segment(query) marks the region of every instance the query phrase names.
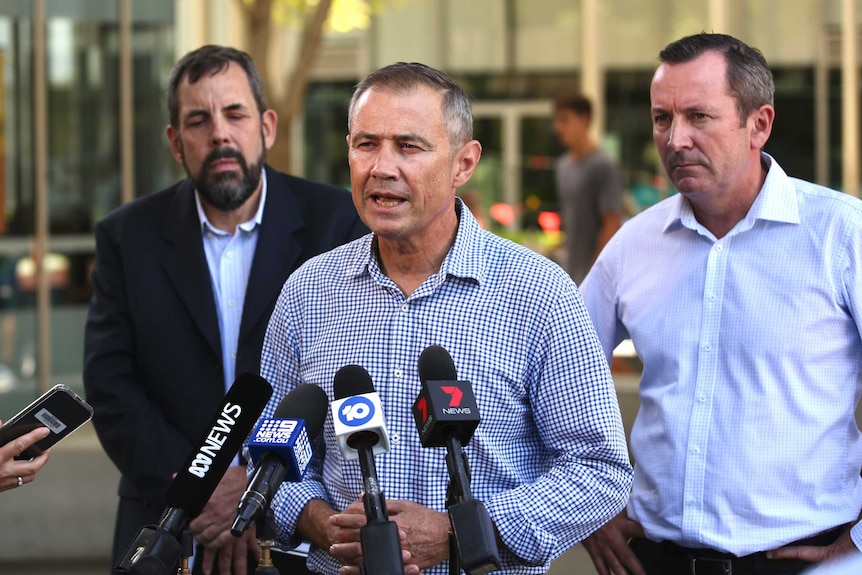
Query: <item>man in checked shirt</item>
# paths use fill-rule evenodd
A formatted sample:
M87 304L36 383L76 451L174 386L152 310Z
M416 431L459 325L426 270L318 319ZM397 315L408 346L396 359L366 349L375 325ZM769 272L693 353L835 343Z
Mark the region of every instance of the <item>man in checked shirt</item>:
M373 233L309 261L287 281L271 318L263 350L261 373L276 389L262 416L271 416L284 395L301 382L318 384L333 398L333 377L343 365L357 364L368 370L383 404L392 450L375 458L381 486L385 491L390 519L399 525L406 574L442 575L448 572L449 524L445 506L448 477L442 448L422 449L410 408L421 388L416 360L428 345L441 345L452 355L460 378L472 382L482 420L465 450L472 472L472 491L489 512L501 553L502 574L544 574L556 557L600 527L624 507L629 490L631 470L614 386L604 356L576 287L564 270L544 257L483 230L454 192L470 179L481 155L481 144L472 138L471 100L448 75L421 64L398 63L376 71L358 85L350 105L347 143L354 205ZM324 574L359 575L363 552L357 533L366 520L360 500L362 485L357 462L342 460L330 419L324 428L312 468L302 483L283 484L273 503L279 539L290 543L300 537L312 542L308 568Z

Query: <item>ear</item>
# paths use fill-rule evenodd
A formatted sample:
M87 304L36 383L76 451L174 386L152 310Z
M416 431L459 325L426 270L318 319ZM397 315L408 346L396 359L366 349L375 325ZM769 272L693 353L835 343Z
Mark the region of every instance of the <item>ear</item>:
M277 131L277 123L278 119L277 114L273 109L266 109L261 117L262 123L262 129L265 148L268 150L274 145Z
M751 114L749 118L751 133L750 137L752 149L760 150L764 147L770 136L775 114L774 107L768 104L765 104Z
M182 144L180 140L179 133L171 124L166 127L166 135L170 145L171 152L175 160L179 165L183 165L183 153Z
M457 151L453 160L453 187L458 188L465 184L471 177L476 167L481 156L482 149L480 143L474 139L465 144Z

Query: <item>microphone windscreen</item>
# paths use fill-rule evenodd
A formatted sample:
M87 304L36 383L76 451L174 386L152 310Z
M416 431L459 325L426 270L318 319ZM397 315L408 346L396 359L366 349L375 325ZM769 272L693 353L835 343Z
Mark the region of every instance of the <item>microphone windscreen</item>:
M282 419L300 419L304 420L309 439L314 439L321 431L327 414L328 400L326 394L319 386L311 384L301 384L289 392L282 400L274 413L273 418Z
M418 363L418 370L421 382L432 381L457 381L457 372L452 358L446 349L440 346L433 345L426 348L420 355Z
M357 395L361 395L375 392L374 386L371 378L368 372L362 367L358 365L346 365L339 369L334 378L333 383L333 392L336 400Z
M192 518L199 515L251 431L272 393L272 388L266 380L253 373L241 373L227 393L222 404L210 425L206 428L197 445L170 485L166 497L167 505L184 510Z

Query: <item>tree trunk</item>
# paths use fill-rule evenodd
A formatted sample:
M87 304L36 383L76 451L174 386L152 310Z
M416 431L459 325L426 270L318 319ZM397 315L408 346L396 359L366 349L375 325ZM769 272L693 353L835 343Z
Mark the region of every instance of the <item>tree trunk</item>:
M273 161L278 163L279 168L289 172L294 167L291 149L291 129L296 119L300 116L311 74L322 44L323 28L328 18L333 0L320 0L314 12L307 17L303 29L300 50L297 61L287 82L288 90L286 95L274 108L279 115L278 134L278 155L274 154Z

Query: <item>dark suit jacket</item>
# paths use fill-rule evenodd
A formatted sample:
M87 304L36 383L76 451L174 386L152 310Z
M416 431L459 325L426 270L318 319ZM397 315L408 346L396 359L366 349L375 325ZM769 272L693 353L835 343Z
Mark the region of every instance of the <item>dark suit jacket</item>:
M156 522L165 505L165 495L171 481L215 415L224 397L224 379L217 313L191 181L184 180L165 190L139 199L114 211L96 225L96 262L93 274L93 292L85 333L84 382L87 399L94 408L93 424L104 449L122 474L114 555L125 548L143 524ZM305 260L367 233L347 191L276 172L267 166L267 197L241 319L236 373L259 372L261 347L270 315L285 279Z

